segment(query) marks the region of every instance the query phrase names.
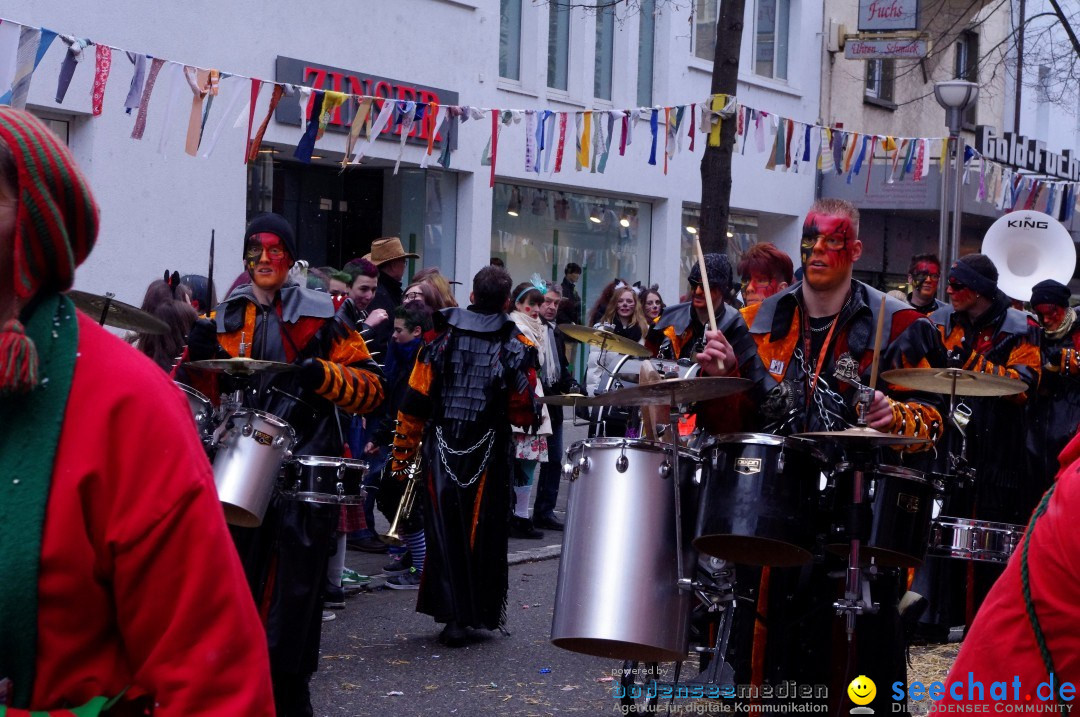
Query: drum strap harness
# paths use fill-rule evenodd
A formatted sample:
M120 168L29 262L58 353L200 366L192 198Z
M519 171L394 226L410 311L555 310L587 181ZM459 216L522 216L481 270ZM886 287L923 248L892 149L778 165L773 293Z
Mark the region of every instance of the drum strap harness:
M1032 627L1041 658L1050 679L1054 678L1056 671L1046 638L1037 617L1031 589L1029 569L1029 549L1037 520L1046 512L1050 500L1058 484L1054 483L1044 495L1040 503L1034 512L1028 525L1021 554L1021 577L1023 597L1027 615ZM1067 711L1067 704L1058 693L1057 700L1063 711Z

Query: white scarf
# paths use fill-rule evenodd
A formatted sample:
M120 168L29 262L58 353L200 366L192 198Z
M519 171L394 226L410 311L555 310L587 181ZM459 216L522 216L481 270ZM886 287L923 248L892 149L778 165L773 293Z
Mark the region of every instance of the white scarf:
M522 312L514 310L510 315L523 335L536 346L539 358L540 370L543 377L543 383L550 386L558 380L558 369L559 365L554 356L551 344L547 339L548 333L547 326L538 318L533 318Z

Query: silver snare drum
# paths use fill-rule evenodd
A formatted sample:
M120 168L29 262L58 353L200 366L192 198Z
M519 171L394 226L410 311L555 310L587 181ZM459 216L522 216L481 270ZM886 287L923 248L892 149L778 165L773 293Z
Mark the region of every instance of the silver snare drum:
M219 498L223 505L227 523L242 527L256 527L260 525L272 496L282 464L289 455L289 450L295 441L295 433L288 423L268 413L251 409L240 409L227 418L213 463L214 474Z
M933 555L987 562L1006 563L1026 531L1026 526L1022 525L941 516L932 522L928 554Z
M671 446L650 441L616 438L595 438L574 443L566 453L563 470L572 474L551 634L553 645L591 656L648 661L684 660L688 651L691 592L677 588L677 553L675 535L674 475ZM690 545L695 514L696 494L695 476L701 465L696 453L683 448L679 454L684 549L683 570L690 571L697 558Z
M368 463L359 460L322 456L297 456L285 463L282 469L281 493L286 498L314 503L335 504L363 504L365 497L364 478L368 469Z

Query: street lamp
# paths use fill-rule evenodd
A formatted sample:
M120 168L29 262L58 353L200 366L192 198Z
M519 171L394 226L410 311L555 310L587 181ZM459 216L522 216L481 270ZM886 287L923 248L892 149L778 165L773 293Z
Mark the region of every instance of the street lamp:
M961 196L962 184L962 166L965 149L964 137L960 134L964 111L978 99L979 86L972 82L958 79L935 83L934 90L936 100L946 111L946 122L955 151L955 163L953 170L953 191L951 232L948 217L949 206L946 200L950 165L947 160L944 165L945 171L942 177L942 195L939 234L939 255L944 267L950 267L956 259L959 249L962 200ZM944 299L946 282L940 282L939 287L939 298ZM947 145L943 151L948 152Z

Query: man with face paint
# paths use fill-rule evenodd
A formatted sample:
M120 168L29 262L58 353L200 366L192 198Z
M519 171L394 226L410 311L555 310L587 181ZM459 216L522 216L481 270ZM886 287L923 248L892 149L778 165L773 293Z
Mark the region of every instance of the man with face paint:
M243 406L271 413L289 423L296 432L295 455L342 456L344 447L343 426L346 420L337 411L350 415L370 413L384 399L380 373L358 331L360 316L350 298L336 312L330 295L309 290L288 279L296 257L296 244L291 225L280 215L267 213L255 216L244 231L243 262L252 283L237 288L217 307L214 320L200 319L193 328L176 377L217 401L223 392L241 388ZM340 515L337 507L284 499L276 493L260 528L231 528L253 594L265 622L278 715L312 715L309 681L317 666L322 614L322 590L325 583L333 533ZM186 362L235 356L297 364L298 371L259 375L247 382L189 368Z
M936 297L941 276L941 264L935 253L915 254L911 259L908 272L908 283L912 290L906 295L906 300L911 306L924 315L928 315L934 311L946 305Z
M974 472L974 479L946 485L943 515L1025 525L1048 484L1045 476L1032 474L1025 449L1027 420L1025 407L1029 394L1038 387L1042 362L1039 346L1039 328L1029 316L1010 307L1011 300L997 288L998 272L990 258L979 253L961 257L949 268L947 293L951 304L936 311L929 316L941 332L951 366L1021 380L1029 389L1023 393L1003 398L962 398L957 414L964 426L963 434L951 423L938 454L943 465L948 456L960 456L965 439L967 464ZM920 627L931 639L941 639L951 627L969 625L993 581L1001 574L1003 566L984 562L968 565L948 560L931 560L919 571L912 589L930 598L930 606Z
M793 264L791 258L772 244L766 242L752 245L739 261L738 270L742 283L741 291L744 305L748 306L756 304L786 288L793 282Z
M1027 443L1033 471L1049 483L1059 470L1058 455L1080 427L1080 323L1076 319L1076 311L1068 305L1072 293L1066 285L1048 278L1034 285L1030 302L1042 328L1041 350L1043 370L1038 391L1029 403L1029 425Z
M868 385L874 354L874 342L883 293L853 279L853 266L864 248L858 236L858 210L847 201L822 198L813 205L804 222L801 255L804 280L742 311L762 369L768 373L769 396L757 418L767 431L783 435L808 431L840 430L857 423L857 385ZM757 609L765 616L766 640L759 641L752 653L753 671L770 681L793 680L807 684L828 684L835 656L847 650L841 630L833 630L837 619L833 603L843 589L828 573L845 568L845 560L827 553L824 561L805 568L772 568L767 579L767 598ZM871 597L880 607L877 613L858 616L856 630L856 656L851 674L870 674L879 683L906 682L905 650L900 637L898 603L903 590L899 570L883 568L870 578ZM933 323L898 299L886 298L880 369L941 366L946 358ZM868 425L880 431L937 440L943 428L936 397L901 393L881 383L865 413ZM881 459L896 462L900 451L885 448ZM873 708L888 712L887 697L880 694Z

